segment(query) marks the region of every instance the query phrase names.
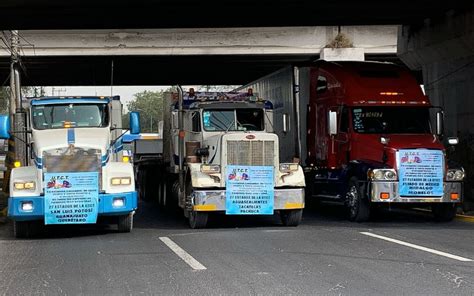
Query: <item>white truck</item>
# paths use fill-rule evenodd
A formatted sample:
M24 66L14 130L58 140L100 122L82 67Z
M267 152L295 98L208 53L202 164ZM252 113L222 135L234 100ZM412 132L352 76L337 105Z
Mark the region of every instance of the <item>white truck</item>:
M16 162L11 172L8 205L8 214L14 224L14 236L19 237L27 237L35 234L41 224L92 224L97 222L98 216L109 216L118 226L119 232L130 232L133 226L133 216L137 206L137 197L132 164L122 160L121 138L122 134L122 105L118 96L112 97L45 97L28 99L23 103L27 116L27 131L11 131L9 115L0 115L0 138L10 138L21 132L26 133L28 157L25 163ZM131 113L130 118L130 129L133 134L140 133L138 113Z
M273 120L273 104L269 101L260 99L250 91L246 93L198 93L193 91L186 93L181 92L177 95L170 95L167 102L171 107L171 112L165 112L163 131L163 153L164 161L168 166L168 183L171 179L172 193L163 199L174 197L188 219L191 228L203 228L207 225L209 213L224 213L228 215L271 215L278 212L284 225L297 226L301 221L305 202L304 197L305 180L302 168L298 163L286 162L281 164L279 156L279 137L274 133Z

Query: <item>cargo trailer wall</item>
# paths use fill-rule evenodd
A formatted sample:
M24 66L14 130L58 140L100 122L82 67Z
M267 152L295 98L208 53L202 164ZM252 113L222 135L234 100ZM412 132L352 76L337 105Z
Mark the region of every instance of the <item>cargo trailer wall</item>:
M309 100L309 67L293 67L289 66L261 78L237 89L237 91L246 91L249 87L262 98L271 101L274 107L274 131L279 137L280 162L291 162L296 155L301 159L301 163L305 165L306 153L306 111ZM284 130L284 114L287 114L287 131ZM299 86L295 88L295 81L299 82ZM300 93L296 93L297 89Z

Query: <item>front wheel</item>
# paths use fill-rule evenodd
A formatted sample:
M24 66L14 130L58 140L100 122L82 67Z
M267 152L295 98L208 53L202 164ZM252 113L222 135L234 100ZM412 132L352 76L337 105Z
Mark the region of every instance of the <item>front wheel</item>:
M297 226L301 223L302 219L303 209L296 209L292 210L281 210L280 213L280 217L282 222L284 226Z
M346 202L348 209L348 215L350 221L359 222L364 222L369 220L370 216L370 205L368 199L364 198L364 194L362 189L359 183L357 178L354 177L350 179L348 189L346 193Z
M13 224L13 234L15 238L30 238L39 235L40 231L40 221L14 221Z
M433 204L431 207L432 211L435 221L442 222L448 222L453 220L456 214L456 209L457 211L456 205L451 203L440 203L438 204Z
M126 233L131 232L131 231L133 228L133 213L129 213L129 214L121 216L118 216L118 220L117 224L118 228L118 231L122 233Z
M188 214L188 218L189 226L193 229L205 228L207 226L208 218L208 214L207 212L189 211Z

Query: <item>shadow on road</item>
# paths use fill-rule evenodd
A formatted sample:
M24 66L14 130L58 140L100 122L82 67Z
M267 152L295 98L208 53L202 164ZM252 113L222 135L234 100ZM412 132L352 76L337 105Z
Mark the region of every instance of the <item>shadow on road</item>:
M348 221L344 207L324 204L308 205L304 211L303 220L299 227L322 227L326 228L339 227L370 228L374 229L381 228L405 228L428 229L438 228L449 229L461 229L472 228L471 224L457 221L442 223L434 222L430 212L422 212L404 209L378 209L373 215L370 221L362 223ZM190 230L190 229L181 209L164 209L151 202L141 202L135 216L134 229L177 230ZM117 233L116 227L113 220L100 221L97 225L62 225L41 227L40 235L33 239L57 239L107 235ZM278 214L271 216L228 216L221 214L210 215L207 229L258 228L283 227ZM0 240L9 240L14 239L12 233L12 222L0 225Z

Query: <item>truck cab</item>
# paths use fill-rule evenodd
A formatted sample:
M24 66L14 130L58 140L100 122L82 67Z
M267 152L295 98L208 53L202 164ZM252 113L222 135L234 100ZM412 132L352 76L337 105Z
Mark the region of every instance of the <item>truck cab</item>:
M114 216L120 232L129 232L133 227L133 214L137 207L137 199L132 164L122 161L122 133L121 124L122 106L118 97L43 97L28 99L24 105L28 118L27 134L28 158L25 163L16 162L10 176L10 196L8 202L8 215L14 222L14 232L17 237L24 237L32 234L33 230L38 223L50 224L85 224L96 223L99 216ZM16 131L10 132L8 118L4 119L0 127L6 136L15 138ZM131 120L133 133L139 132L138 116Z
M443 135L443 110L431 105L428 97L424 95L416 80L407 70L389 63L363 62L329 62L321 61L311 68L311 93L308 109L307 163L313 196L323 200L342 201L348 206L350 219L356 221L364 221L369 218L371 208L378 205L394 205L399 204L417 206L430 205L436 220L446 221L453 219L456 211L456 205L462 201L462 183L464 176L464 170L448 161L443 140L448 144L456 144L456 138L446 139Z
M254 215L280 213L283 224L296 226L300 223L304 201L304 175L301 167L296 163L280 163L278 137L273 131L273 106L271 102L259 99L251 93L192 93L191 97L189 93L184 96L183 112L184 132L180 132L178 125L178 104L172 104L170 125L165 122L165 129L168 125L171 130L163 133L171 135L170 156L170 172L176 172L179 168L179 136L184 137L185 147L186 186L184 194L179 198L179 206L184 209L192 228L206 227L209 212L219 212L231 215ZM246 185L248 189L259 187L257 182L261 182L261 186L252 193L244 188Z

